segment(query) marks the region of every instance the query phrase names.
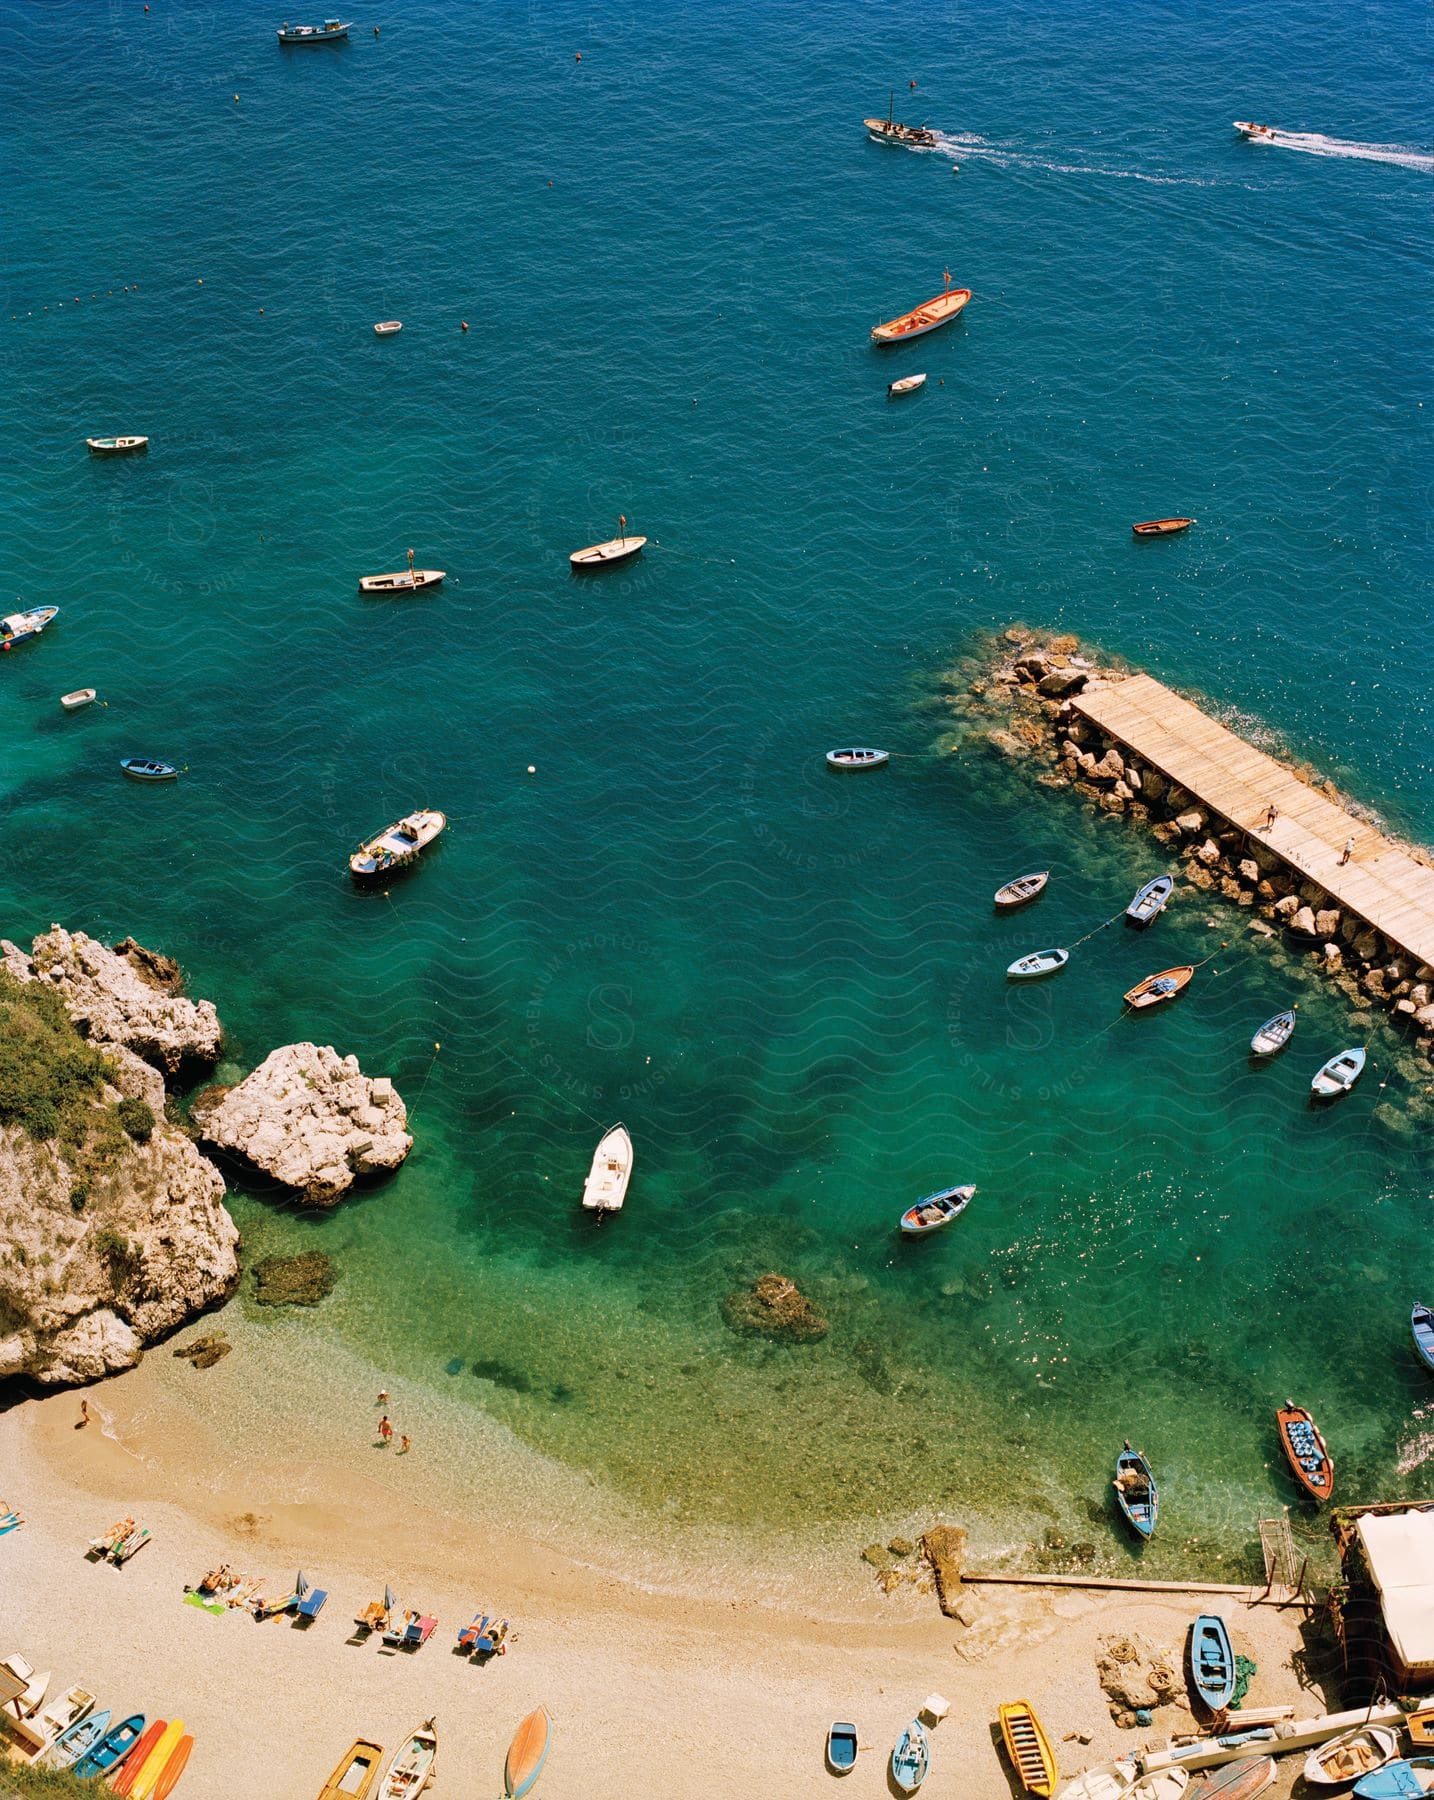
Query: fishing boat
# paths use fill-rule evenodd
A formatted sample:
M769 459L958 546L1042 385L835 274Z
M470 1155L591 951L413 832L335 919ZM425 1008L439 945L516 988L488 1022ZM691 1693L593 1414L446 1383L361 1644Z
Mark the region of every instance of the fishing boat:
M1047 1737L1028 1701L1002 1704L999 1709L1000 1726L1007 1753L1025 1791L1046 1800L1053 1794L1057 1775L1056 1761Z
M639 554L649 540L644 536L626 534L626 515L619 515L620 533L619 537L586 547L570 553L569 560L572 569L579 572L592 571L624 562Z
M86 438L86 446L91 455L104 457L143 453L148 450L149 436L137 435Z
M1276 135L1276 128L1260 123L1241 121L1233 121L1233 128L1249 141L1266 142L1272 141Z
M1405 1725L1412 1747L1434 1747L1434 1706L1425 1706L1405 1716Z
M910 1237L924 1236L947 1227L960 1217L977 1191L974 1185L949 1188L933 1193L909 1208L901 1215L900 1228L902 1235Z
M1258 1057L1266 1057L1277 1053L1286 1046L1296 1027L1296 1014L1292 1009L1274 1015L1259 1028L1251 1040L1251 1053Z
M1135 523L1131 527L1134 536L1161 536L1172 535L1188 530L1197 520L1187 517L1172 517Z
M918 390L926 383L927 375L922 372L890 382L887 387L887 398L898 397Z
M1039 896L1049 881L1049 870L1023 875L1005 884L996 891L993 897L993 904L997 910L1008 911L1024 906Z
M519 1800L530 1791L538 1780L550 1746L553 1727L552 1720L545 1707L539 1706L521 1721L510 1743L505 1764L505 1800Z
M930 1767L930 1740L926 1727L919 1718L913 1718L897 1740L891 1755L890 1768L892 1779L899 1791L906 1794L915 1793L925 1780Z
M1239 1759L1209 1770L1202 1777L1196 1789L1191 1790L1198 1800L1253 1800L1274 1782L1277 1772L1275 1760L1267 1755Z
M0 652L7 651L41 633L57 615L60 608L53 606L43 606L0 617Z
M1434 1756L1418 1756L1396 1761L1358 1780L1352 1792L1362 1800L1423 1800L1424 1796L1434 1793Z
M827 765L835 770L847 770L875 768L885 765L889 760L890 752L864 747L848 747L828 751L825 758Z
M176 766L166 762L151 759L127 758L121 760L121 767L125 774L135 780L151 782L162 782L176 779L180 771Z
M1416 1351L1426 1366L1434 1371L1434 1309L1425 1304L1416 1302L1412 1307L1411 1318L1411 1334Z
M186 1768L195 1743L194 1736L185 1733L178 1741L161 1771L158 1779L150 1791L149 1800L166 1800Z
M381 336L394 335L402 331L402 322L397 320L388 320L375 323L373 329L375 334Z
M1335 1098L1350 1091L1364 1070L1367 1058L1365 1049L1353 1048L1338 1054L1327 1061L1312 1079L1311 1090L1316 1097L1327 1099Z
M49 1765L61 1768L73 1767L109 1730L112 1713L108 1708L98 1712L92 1712L60 1734L49 1747L46 1759Z
M180 1719L167 1722L147 1754L141 1755L137 1749L126 1762L121 1781L133 1767L134 1773L127 1785L115 1782L116 1792L129 1795L131 1800L152 1800L154 1789L184 1735L184 1722Z
M21 1692L0 1706L0 1714L16 1720L27 1719L38 1710L43 1702L51 1676L49 1671L37 1675L32 1665L17 1651L0 1663L0 1668L10 1673L16 1680L25 1684Z
M346 40L352 24L333 19L324 21L320 26L306 25L292 26L285 22L277 31L278 41L284 45L304 45L339 42Z
M917 148L934 148L938 141L935 133L924 126L913 127L894 121L894 89L890 94L888 115L886 119L868 118L862 121L871 141L895 146Z
M1037 979L1053 973L1064 967L1070 959L1070 951L1063 948L1050 948L1020 957L1007 967L1008 978L1015 980L1026 980Z
M1192 978L1195 971L1194 965L1183 965L1164 970L1146 977L1125 993L1124 1000L1134 1010L1145 1009L1171 1000L1179 994Z
M410 1734L403 1748L396 1754L379 1790L377 1800L412 1800L429 1786L434 1776L437 1750L436 1726L433 1718L429 1718Z
M74 1773L80 1779L89 1779L113 1769L139 1741L145 1731L145 1715L134 1715L115 1725L74 1764Z
M1324 1439L1308 1411L1287 1400L1276 1414L1278 1429L1286 1455L1297 1481L1318 1502L1332 1497L1334 1466Z
M951 289L949 269L945 274L946 286L942 293L898 317L875 326L870 333L873 342L882 345L904 342L938 328L956 318L971 298L971 290L966 288Z
M1211 1714L1218 1714L1228 1707L1233 1696L1236 1680L1236 1663L1228 1628L1221 1615L1199 1615L1191 1626L1188 1651L1190 1686Z
M825 1754L827 1765L834 1775L847 1775L856 1765L858 1750L857 1728L853 1723L837 1721L830 1726L826 1739Z
M633 1166L634 1150L631 1138L624 1125L618 1123L604 1134L595 1149L583 1192L582 1208L602 1214L619 1211L623 1205Z
M437 810L421 809L408 815L359 846L349 859L351 876L358 881L384 878L412 864L446 827L446 816Z
M421 592L440 586L446 576L446 570L416 569L414 565L414 550L407 551L408 567L406 571L393 572L359 578L359 591L366 594L392 594Z
M61 696L60 704L66 712L77 711L92 704L97 697L97 691L93 688L76 689Z
M1143 1452L1132 1449L1128 1438L1117 1458L1113 1486L1120 1511L1137 1535L1146 1541L1151 1537L1158 1521L1159 1495L1153 1472Z
M1174 878L1168 874L1156 877L1139 888L1126 908L1125 917L1129 924L1143 927L1147 925L1163 911L1168 903L1174 888Z
M367 1800L377 1776L384 1755L383 1746L375 1742L360 1739L355 1741L341 1759L317 1796L317 1800Z
M1344 1785L1393 1761L1398 1752L1398 1733L1388 1727L1370 1724L1349 1730L1310 1751L1305 1761L1303 1772L1305 1783L1316 1786Z

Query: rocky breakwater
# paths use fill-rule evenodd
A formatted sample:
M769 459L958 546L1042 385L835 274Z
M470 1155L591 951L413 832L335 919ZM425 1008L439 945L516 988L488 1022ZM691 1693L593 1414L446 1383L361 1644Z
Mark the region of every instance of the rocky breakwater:
M191 1112L203 1142L241 1157L275 1181L299 1192L310 1205L331 1206L341 1199L357 1179L397 1169L412 1147L405 1106L389 1079L365 1077L353 1056L340 1057L333 1048L300 1043L277 1048L242 1082L230 1088L213 1088L198 1097Z
M145 1345L231 1293L239 1278L237 1230L223 1205L224 1181L183 1132L165 1120L165 1075L215 1058L221 1031L212 1005L183 998L176 968L128 943L113 949L57 927L35 941L30 954L0 940L0 1379L24 1374L48 1384L91 1380L137 1363Z
M1043 764L1038 779L1047 786L1072 788L1098 810L1139 822L1181 859L1186 882L1247 912L1255 935L1284 936L1289 947L1328 975L1359 1007L1377 1006L1389 1011L1421 1054L1422 1069L1408 1070L1414 1088L1429 1091L1428 1062L1434 1059L1434 968L1414 964L1360 918L1341 910L1324 890L1236 827L1212 815L1185 791L1111 742L1073 708L1070 701L1090 684L1122 682L1129 670L1100 660L1071 636L1046 637L1013 627L954 674L957 691L950 702L960 721L957 749L980 736L1004 756ZM1311 768L1285 762L1288 772L1358 816L1360 809Z

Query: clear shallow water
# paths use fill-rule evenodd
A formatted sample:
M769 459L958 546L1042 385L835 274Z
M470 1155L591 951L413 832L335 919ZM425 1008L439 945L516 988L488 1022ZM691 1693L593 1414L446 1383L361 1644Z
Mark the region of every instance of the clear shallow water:
M252 1248L331 1247L343 1284L309 1329L473 1414L590 1473L659 1518L761 1529L1001 1512L1121 1551L1087 1512L1126 1433L1142 1441L1168 1484L1152 1569L1242 1553L1260 1513L1290 1495L1272 1460L1269 1407L1295 1389L1336 1443L1345 1498L1434 1491L1416 1445L1431 1398L1406 1349L1407 1305L1429 1270L1431 1152L1374 1119L1394 1040L1238 934L1168 1017L1119 1021L1119 993L1148 968L1207 955L1232 924L1188 898L1143 941L1112 927L1053 985L1008 993L999 973L1018 950L1079 937L1161 864L1154 844L971 752L949 758L940 672L990 627L1059 623L1282 735L1412 834L1434 833L1425 412L1428 177L1422 40L1398 9L1204 8L1143 34L1130 13L998 6L978 19L897 6L878 35L847 2L816 7L411 9L345 48L281 53L263 21L51 6L9 26L18 68L0 406L13 445L0 503L11 589L64 608L53 631L0 667L5 929L22 937L55 920L167 949L220 1005L239 1066L296 1037L331 1041L400 1081L420 1143L398 1180L321 1221L234 1201ZM770 1266L795 1275L832 1317L830 1337L802 1350L739 1341L720 1322L720 1297ZM453 829L412 879L364 897L341 874L354 840L418 802L445 807ZM574 1211L596 1130L621 1115L639 1143L629 1210L597 1236ZM936 290L943 267L976 291L962 323L905 353L873 353L868 326ZM982 1187L958 1231L910 1248L890 1228L910 1197L958 1178ZM1310 1069L1370 1029L1381 1069L1339 1109L1306 1109ZM897 111L950 129L949 156L868 145L857 121L915 75ZM577 583L564 553L613 529L619 510L658 542L632 570ZM408 605L359 601L357 574L401 566L408 545L450 582ZM1228 130L1238 114L1345 141L1354 155L1251 147ZM819 755L838 740L883 742L903 755L871 780L828 780ZM1293 996L1304 1022L1281 1063L1247 1067L1249 1030ZM1032 865L1057 872L1037 910L997 922L989 891ZM89 463L83 436L137 428L155 440L143 462ZM147 792L119 779L125 753L187 762L177 787ZM1201 520L1185 541L1132 543L1129 520L1180 509ZM886 406L883 382L918 367L933 378L910 404ZM111 705L65 719L57 694L92 681Z

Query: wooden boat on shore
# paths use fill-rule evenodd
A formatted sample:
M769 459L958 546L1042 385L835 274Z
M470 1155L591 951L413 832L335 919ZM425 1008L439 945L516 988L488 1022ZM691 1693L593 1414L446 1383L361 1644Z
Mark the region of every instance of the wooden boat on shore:
M1288 1400L1276 1411L1277 1425L1284 1450L1297 1481L1317 1501L1327 1501L1333 1494L1334 1465L1323 1437L1309 1412Z
M97 697L97 691L92 687L72 691L61 696L60 704L66 712L74 712L92 704Z
M903 1236L912 1237L924 1236L947 1227L956 1221L966 1209L977 1190L974 1184L934 1192L901 1214L900 1229Z
M620 533L618 538L598 543L570 553L569 560L571 568L577 572L590 572L622 563L639 554L649 540L641 535L626 536L626 515L619 515Z
M367 1800L377 1776L384 1754L383 1746L373 1741L357 1739L341 1759L317 1796L317 1800Z
M1049 870L1024 875L1006 883L994 893L993 902L996 909L1002 911L1014 910L1031 902L1043 892L1049 880Z
M553 1726L551 1718L545 1707L539 1706L521 1721L510 1743L505 1764L505 1800L520 1800L533 1788L539 1777L550 1746Z
M415 1800L430 1784L434 1778L437 1750L436 1721L430 1717L410 1734L403 1748L396 1754L379 1790L377 1800Z
M92 1712L60 1734L49 1747L46 1756L47 1765L62 1768L73 1767L109 1730L112 1712L108 1709L98 1712Z
M124 758L120 765L124 773L132 779L149 782L159 782L177 779L180 770L175 765L152 759Z
M893 381L887 385L887 398L898 397L918 390L926 383L927 375L922 372Z
M1056 1761L1047 1737L1029 1701L1002 1704L999 1709L999 1722L1007 1754L1025 1791L1046 1800L1053 1794L1057 1775Z
M973 296L968 288L951 289L949 269L946 273L946 287L942 293L893 319L877 325L871 332L871 339L877 346L904 342L931 331L954 320Z
M1189 1785L1189 1772L1180 1768L1162 1769L1140 1778L1135 1757L1123 1757L1089 1770L1061 1790L1058 1800L1179 1800Z
M381 336L395 335L402 331L402 322L397 320L388 320L375 323L373 329L375 334Z
M1249 141L1262 142L1272 142L1276 135L1276 129L1267 125L1248 121L1233 121L1233 128Z
M446 828L447 818L441 811L421 809L406 816L363 844L349 858L349 870L354 880L363 881L385 878L411 865Z
M114 1769L141 1741L146 1731L145 1715L140 1714L131 1716L114 1726L74 1764L74 1773L78 1779L89 1779ZM154 1735L157 1740L159 1733L156 1729Z
M1191 1689L1211 1714L1219 1714L1229 1705L1234 1693L1237 1672L1234 1653L1227 1625L1221 1615L1199 1615L1190 1628L1188 1652L1188 1669Z
M95 1704L95 1695L82 1687L74 1686L62 1695L51 1699L28 1723L30 1732L34 1735L39 1749L44 1750L56 1743L63 1734L90 1714Z
M1352 1791L1359 1800L1419 1800L1434 1792L1434 1756L1418 1756L1399 1760L1358 1780Z
M415 553L411 548L407 553L408 567L406 571L393 572L359 578L359 591L365 594L404 594L425 591L440 586L446 577L446 570L416 569L414 565Z
M1409 1738L1411 1746L1418 1748L1428 1747L1434 1749L1434 1706L1424 1706L1407 1715L1404 1722Z
M1393 1761L1398 1752L1398 1733L1387 1726L1368 1725L1343 1733L1309 1752L1303 1767L1304 1782L1316 1786L1344 1785Z
M1132 1449L1128 1438L1117 1458L1113 1487L1119 1510L1133 1530L1144 1540L1150 1540L1158 1521L1159 1501L1158 1489L1151 1467L1143 1452Z
M320 26L307 25L291 26L286 22L277 30L278 41L285 46L341 42L347 39L352 24L333 19L324 21Z
M91 456L108 457L144 453L147 449L150 441L148 436L138 435L86 438L86 446Z
M1295 1029L1297 1021L1295 1011L1289 1010L1275 1015L1264 1023L1253 1036L1251 1042L1251 1053L1258 1057L1267 1057L1277 1053L1287 1045Z
M1144 927L1154 920L1166 907L1174 890L1174 878L1167 874L1156 877L1142 885L1136 892L1125 911L1125 917L1128 924Z
M1141 536L1166 536L1183 532L1198 521L1189 517L1172 517L1134 523L1131 528L1134 535Z
M930 1768L930 1740L926 1727L919 1718L913 1718L897 1740L892 1752L890 1762L891 1777L898 1790L905 1794L915 1793L925 1780Z
M7 651L40 634L57 616L59 608L54 606L43 606L0 617L0 652Z
M618 1123L603 1135L595 1149L582 1196L582 1208L602 1214L621 1210L633 1168L634 1148L630 1135L623 1124Z
M1134 1010L1145 1009L1171 1000L1177 996L1192 979L1195 969L1193 965L1183 965L1164 970L1148 976L1125 993L1124 1000Z
M1070 951L1063 948L1049 948L1020 957L1007 966L1008 979L1021 981L1043 978L1064 968L1070 959Z
M825 1754L827 1765L832 1773L839 1776L849 1774L856 1765L858 1750L858 1737L856 1725L848 1722L836 1721L830 1727L826 1737Z
M847 747L828 751L825 758L827 765L836 770L847 770L875 768L885 765L889 760L890 752L868 747Z
M1336 1098L1350 1091L1364 1071L1368 1053L1362 1048L1351 1048L1329 1059L1312 1079L1311 1088L1314 1095L1322 1099Z
M1253 1800L1276 1780L1277 1767L1273 1758L1267 1755L1240 1759L1209 1770L1201 1777L1197 1786L1189 1791L1195 1800Z
M1434 1370L1434 1309L1423 1303L1415 1302L1411 1312L1411 1334L1414 1346L1420 1358L1428 1369ZM1434 1720L1434 1711L1431 1711L1431 1720ZM1434 1732L1429 1741L1434 1742Z
M0 1662L0 1668L25 1685L20 1692L0 1706L0 1714L14 1720L26 1720L42 1706L52 1672L37 1674L33 1666L18 1651Z

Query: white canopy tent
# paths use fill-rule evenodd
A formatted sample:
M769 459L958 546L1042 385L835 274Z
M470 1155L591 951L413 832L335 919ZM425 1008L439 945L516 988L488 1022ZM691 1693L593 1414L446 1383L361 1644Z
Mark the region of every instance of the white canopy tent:
M1412 1683L1426 1685L1434 1679L1434 1510L1360 1515L1356 1527L1369 1571L1379 1594L1385 1627L1395 1653Z

